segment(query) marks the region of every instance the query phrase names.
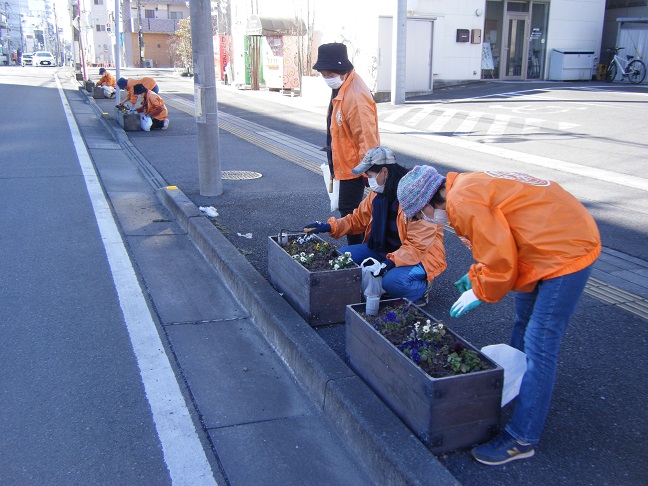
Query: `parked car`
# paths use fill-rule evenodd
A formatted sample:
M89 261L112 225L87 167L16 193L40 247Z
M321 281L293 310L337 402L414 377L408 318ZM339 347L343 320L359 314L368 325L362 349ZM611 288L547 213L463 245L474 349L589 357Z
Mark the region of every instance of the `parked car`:
M52 54L46 51L39 51L34 53L32 63L32 65L37 66L56 66L56 61Z
M23 53L21 57L21 63L23 67L27 65L32 65L33 61L33 54L31 53Z

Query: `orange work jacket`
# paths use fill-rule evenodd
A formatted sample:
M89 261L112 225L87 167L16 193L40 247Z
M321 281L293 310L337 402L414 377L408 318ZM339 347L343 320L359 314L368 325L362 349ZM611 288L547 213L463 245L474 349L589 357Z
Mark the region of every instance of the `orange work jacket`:
M555 182L536 178L524 174L492 171L480 173L448 173L446 183L446 209L451 226L471 249L476 263L471 266L468 275L476 296L484 302L498 302L511 290L530 293L535 287L537 282L577 272L592 264L601 252L600 235L594 219L579 201Z
M445 250L443 240L443 226L431 224L421 220L413 220L406 217L399 204L397 219L397 228L402 245L394 252L387 254L387 258L393 260L396 267L416 265L422 263L427 275L428 282L440 274L446 269ZM351 214L339 219L332 217L327 221L331 226L331 235L336 239L348 234L358 234L364 231L365 235L364 242L368 241L371 228L372 214L372 202L378 193L372 191Z
M115 88L116 88L116 80L114 76L107 71L106 71L97 83L97 86L109 86Z
M340 88L338 94L332 101L332 112L330 128L332 157L335 176L336 180L346 180L358 178L350 171L359 164L368 150L380 145L380 139L378 131L378 118L376 105L368 88L362 79L357 75L355 71L351 71Z
M164 102L161 97L152 91L148 91L142 96L144 97L143 104L138 110L138 111L149 115L153 118L160 120L164 120L167 118L168 112L165 106Z
M140 79L128 79L126 87L127 93L128 91L128 96L132 104L136 104L138 96L134 94L134 86L138 84L142 84L150 91L157 86L156 81L152 78L147 77Z

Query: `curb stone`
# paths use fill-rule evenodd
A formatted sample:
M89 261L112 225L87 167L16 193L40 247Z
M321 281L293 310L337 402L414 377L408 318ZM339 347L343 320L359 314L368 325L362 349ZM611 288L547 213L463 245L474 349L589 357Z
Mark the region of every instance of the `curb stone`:
M321 411L325 414L337 433L364 464L376 484L422 484L456 485L460 484L376 395L337 355L236 249L180 189L163 187L156 190L157 195L203 255L217 270L232 293L249 312L253 321L292 372L297 382ZM131 145L126 132L106 117L91 97L86 94L86 98L114 139L121 144Z
M299 384L335 427L337 432L374 474L373 480L381 484L428 484L431 477L435 484L459 484L456 480L425 447L348 366L344 363L303 319L252 266L204 215L189 216L198 209L179 189L162 188L157 191L161 201L179 222L184 221L187 226L183 228L208 261L219 271L225 283L248 311L257 325L293 373Z

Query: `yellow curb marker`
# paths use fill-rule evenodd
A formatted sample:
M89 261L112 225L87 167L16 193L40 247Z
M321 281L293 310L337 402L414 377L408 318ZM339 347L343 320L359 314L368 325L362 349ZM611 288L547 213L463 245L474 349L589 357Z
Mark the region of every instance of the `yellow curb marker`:
M176 186L166 186L166 189L169 190L176 190L179 188Z

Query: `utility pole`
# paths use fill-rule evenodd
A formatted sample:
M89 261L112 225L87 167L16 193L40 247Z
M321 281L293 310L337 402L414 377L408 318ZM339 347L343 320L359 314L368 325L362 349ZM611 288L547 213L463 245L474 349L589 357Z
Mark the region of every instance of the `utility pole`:
M217 102L211 10L211 4L209 0L190 0L190 16L194 77L194 100L196 113L200 194L204 196L217 196L222 194L221 166L219 145Z
M391 89L391 105L405 104L406 59L407 21L407 0L397 0L397 10L394 15L392 32L392 66Z
M140 0L137 0L137 10L138 30L138 34L139 56L139 67L141 68L143 67L144 53L144 44L142 30L141 15L141 11Z
M121 55L120 40L120 31L121 27L120 22L120 0L115 0L115 16L114 23L115 45L114 52L115 50L115 73L116 79L120 79L120 59Z

